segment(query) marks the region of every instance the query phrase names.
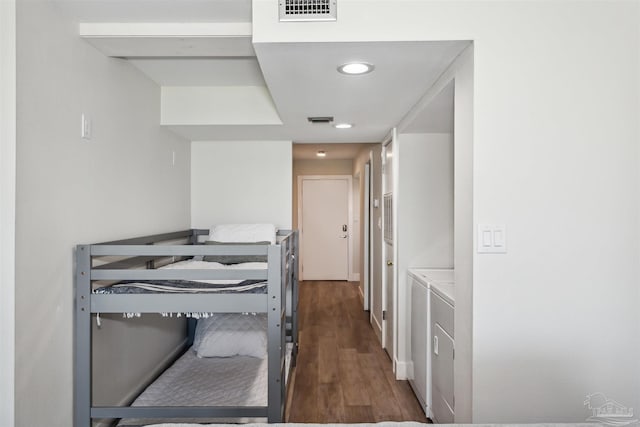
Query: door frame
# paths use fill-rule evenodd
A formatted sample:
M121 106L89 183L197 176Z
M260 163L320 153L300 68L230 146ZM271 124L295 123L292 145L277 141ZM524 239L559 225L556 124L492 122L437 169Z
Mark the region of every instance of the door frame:
M393 367L393 371L396 371L397 348L396 341L397 335L396 331L398 314L397 275L398 249L397 240L398 232L397 219L398 217L397 212L398 166L397 162L398 156L397 131L394 127L387 137L383 140L381 153L382 159L382 197L384 200L384 195L390 192L393 194L392 211L392 236L393 246L391 257L393 263L392 270L393 283L391 285L387 284L386 263L388 256L384 236L384 225L382 231L382 252L381 265L384 273L381 275L382 281L382 304L383 312L388 311L387 290L388 286L393 286L392 290L393 302L393 309L392 313L393 327L391 334L393 349L391 356ZM385 147L389 145L393 145L392 170L392 188L388 190L386 182L386 176L387 172L385 156ZM387 333L388 321L386 319L382 321L382 338L381 343L383 348L387 349ZM382 215L382 223L386 224L383 208Z
M371 311L371 280L372 274L371 251L372 222L371 219L372 208L371 203L371 193L372 189L371 184L371 158L364 164L363 183L363 212L361 212L363 220L363 244L361 249L361 253L363 268L363 311ZM371 151L368 156L371 157Z
M15 244L16 182L16 109L16 0L0 0L0 173L0 243L0 291L2 295L0 302L0 346L3 350L0 354L0 376L3 380L0 384L0 425L13 427L15 419L15 304Z
M348 218L347 245L348 249L347 260L347 281L350 277L353 254L352 234L353 224L353 196L352 181L353 177L350 175L299 175L297 178L297 205L298 228L301 234L300 243L300 270L298 273L301 281L305 280L302 268L304 257L303 236L304 231L303 216L303 206L302 189L304 180L324 180L347 179L348 187Z

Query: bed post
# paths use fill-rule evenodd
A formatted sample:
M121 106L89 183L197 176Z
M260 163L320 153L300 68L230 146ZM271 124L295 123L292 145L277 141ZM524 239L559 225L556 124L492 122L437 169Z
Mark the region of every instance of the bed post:
M91 317L90 303L91 281L91 257L89 245L78 245L76 249L75 300L75 317L74 326L75 332L74 355L74 427L91 427L91 421Z
M284 259L282 251L283 246L271 244L268 248L268 302L267 306L268 340L268 423L282 423L283 407L283 392L284 382L281 362L283 358L285 325L285 320L283 310L283 299L282 272Z

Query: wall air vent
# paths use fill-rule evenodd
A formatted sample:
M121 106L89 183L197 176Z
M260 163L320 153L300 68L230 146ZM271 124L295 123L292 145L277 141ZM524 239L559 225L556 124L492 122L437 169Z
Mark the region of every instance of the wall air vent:
M337 21L337 0L279 0L279 21Z
M327 124L333 122L334 118L335 117L327 116L318 116L316 117L308 117L308 121L313 124Z

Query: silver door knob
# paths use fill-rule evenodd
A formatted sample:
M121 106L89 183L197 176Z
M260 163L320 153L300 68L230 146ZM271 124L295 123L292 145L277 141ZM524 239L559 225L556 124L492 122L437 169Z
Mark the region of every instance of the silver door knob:
M347 235L344 235L340 236L340 238L346 239L348 236Z

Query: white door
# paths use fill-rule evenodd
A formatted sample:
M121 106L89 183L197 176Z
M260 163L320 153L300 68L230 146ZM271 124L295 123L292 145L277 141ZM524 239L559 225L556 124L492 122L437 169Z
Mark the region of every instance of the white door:
M383 294L384 302L383 317L384 341L383 345L393 362L394 358L394 305L395 283L394 250L394 228L393 213L394 209L393 194L393 142L391 139L383 148L382 154L383 158L383 230L384 242L383 247L384 289Z
M301 176L299 184L300 215L299 223L301 231L301 276L303 280L348 280L349 264L349 232L351 176L321 177L309 177Z

